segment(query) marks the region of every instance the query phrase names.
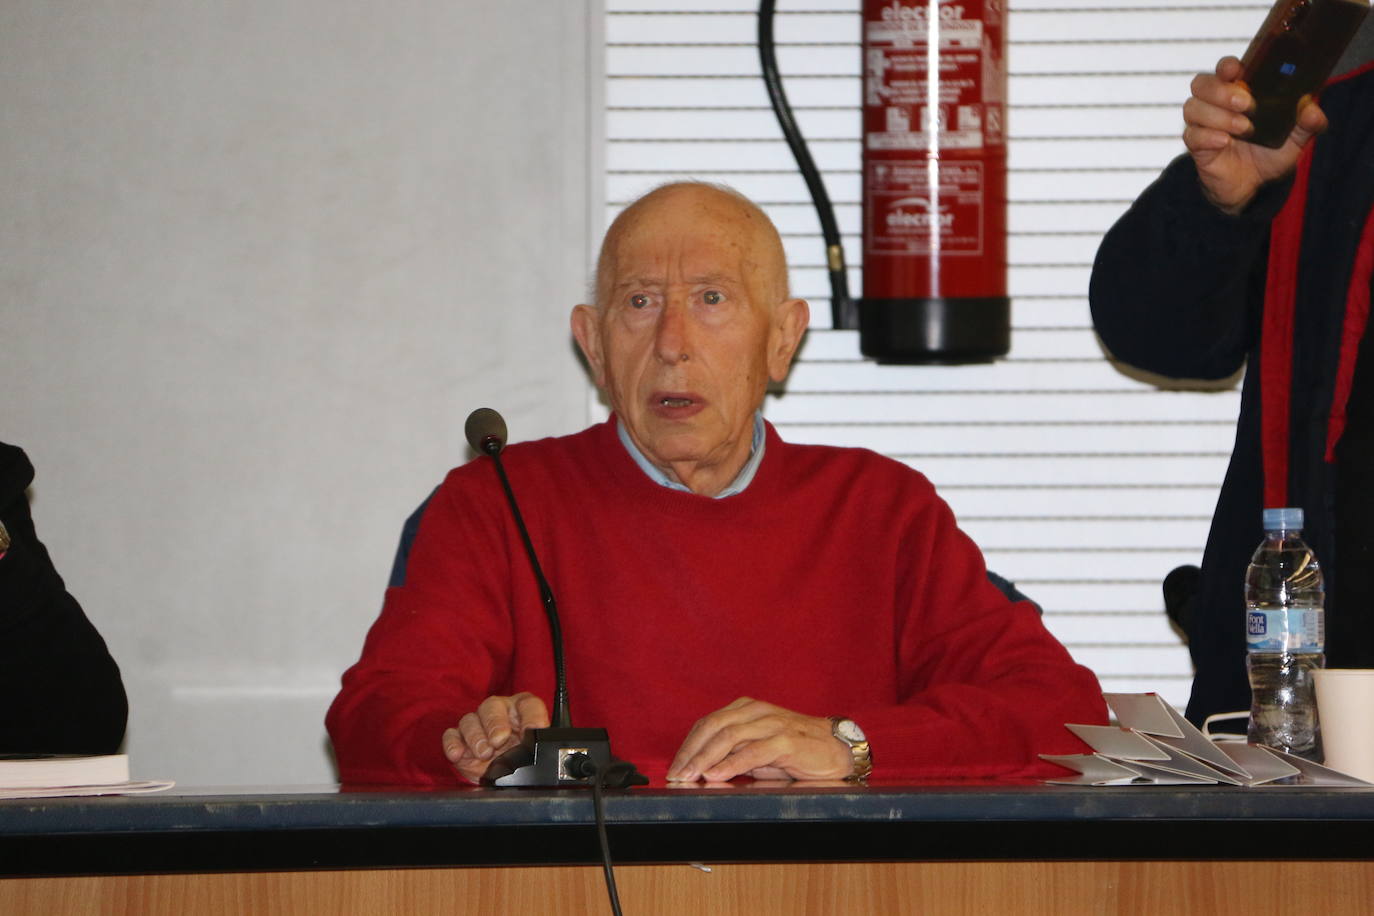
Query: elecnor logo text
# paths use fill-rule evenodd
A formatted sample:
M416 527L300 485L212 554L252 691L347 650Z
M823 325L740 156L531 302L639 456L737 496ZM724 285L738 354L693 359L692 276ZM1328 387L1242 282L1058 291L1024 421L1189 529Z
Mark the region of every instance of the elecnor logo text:
M941 208L933 215L929 208L929 202L923 198L904 198L894 202L886 218L886 222L889 227L928 228L935 224L944 230L953 226L954 214ZM923 209L915 212L902 208L915 206Z
M882 19L887 22L924 20L928 15L928 10L925 4L912 7L905 6L898 0L892 0L891 4L882 8ZM962 18L964 7L960 5L948 5L952 0L937 0L940 7L939 17L946 19L955 19Z

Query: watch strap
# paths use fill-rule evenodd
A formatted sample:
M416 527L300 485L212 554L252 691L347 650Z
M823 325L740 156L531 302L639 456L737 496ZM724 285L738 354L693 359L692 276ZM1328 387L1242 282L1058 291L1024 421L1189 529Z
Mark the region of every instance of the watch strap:
M844 743L850 750L853 766L851 773L846 777L846 781L865 782L872 771L872 758L870 744L866 737L856 740L845 735L843 726L848 723L862 736L862 730L857 728L853 721L843 716L830 716L832 736Z

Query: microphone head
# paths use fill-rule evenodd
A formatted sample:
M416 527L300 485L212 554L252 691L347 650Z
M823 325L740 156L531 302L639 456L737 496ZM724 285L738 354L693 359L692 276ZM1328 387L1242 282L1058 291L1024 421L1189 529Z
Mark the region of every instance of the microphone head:
M479 453L494 455L499 453L504 448L507 438L507 430L505 422L501 415L493 409L484 407L474 410L468 417L465 424L465 435L472 448Z

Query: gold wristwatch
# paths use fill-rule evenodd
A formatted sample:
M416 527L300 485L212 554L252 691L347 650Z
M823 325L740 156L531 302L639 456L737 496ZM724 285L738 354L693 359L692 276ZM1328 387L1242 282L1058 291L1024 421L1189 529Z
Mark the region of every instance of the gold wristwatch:
M849 748L853 762L852 772L845 778L849 781L865 782L872 771L872 760L869 742L861 728L851 719L833 715L830 719L832 726L832 735Z
M9 534L3 523L4 522L0 522L0 557L3 557L8 550L11 544L11 539Z

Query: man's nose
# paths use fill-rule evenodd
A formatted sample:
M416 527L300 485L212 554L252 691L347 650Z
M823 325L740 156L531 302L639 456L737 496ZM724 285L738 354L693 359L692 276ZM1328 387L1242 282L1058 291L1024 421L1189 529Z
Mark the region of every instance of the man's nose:
M670 300L660 314L655 332L655 348L659 359L666 363L671 364L686 361L691 355L691 335L689 308L685 302Z

